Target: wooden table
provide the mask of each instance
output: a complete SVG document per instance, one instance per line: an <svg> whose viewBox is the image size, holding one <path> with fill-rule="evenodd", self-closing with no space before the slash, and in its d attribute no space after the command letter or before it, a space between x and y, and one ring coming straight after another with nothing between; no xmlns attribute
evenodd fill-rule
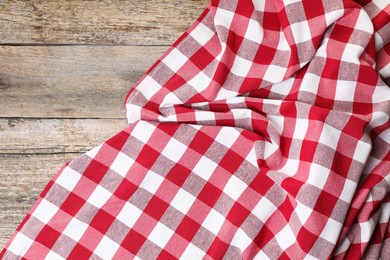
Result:
<svg viewBox="0 0 390 260"><path fill-rule="evenodd" d="M131 87L200 14L207 4L207 0L135 0L123 1L113 0L99 1L15 0L11 1L0 0L0 251L37 198L42 189L63 164L99 144L126 126L125 114L123 102L126 94Z"/></svg>

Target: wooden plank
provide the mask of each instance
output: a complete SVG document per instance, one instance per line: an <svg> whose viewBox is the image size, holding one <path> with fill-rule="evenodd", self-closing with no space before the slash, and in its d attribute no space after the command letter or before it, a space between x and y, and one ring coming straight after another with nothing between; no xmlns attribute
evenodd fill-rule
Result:
<svg viewBox="0 0 390 260"><path fill-rule="evenodd" d="M124 102L125 96L131 87L167 49L167 47L113 46L41 46L37 47L27 46L0 46L0 117L24 117L77 118L121 118L125 117Z"/></svg>
<svg viewBox="0 0 390 260"><path fill-rule="evenodd" d="M80 1L76 0L64 1L35 1L16 0L12 1L0 1L0 38L2 44L109 44L132 45L171 45L201 13L207 5L208 0L131 0L123 1L117 0L95 1Z"/></svg>
<svg viewBox="0 0 390 260"><path fill-rule="evenodd" d="M48 182L61 167L68 161L80 155L76 153L67 153L63 154L29 155L0 155L0 173L1 177L0 194L0 249L2 249L5 245L14 231L25 216L36 200L41 192Z"/></svg>
<svg viewBox="0 0 390 260"><path fill-rule="evenodd" d="M109 138L125 128L127 124L125 119L38 119L0 119L0 154L23 154L54 153L81 152L87 151L105 141Z"/></svg>

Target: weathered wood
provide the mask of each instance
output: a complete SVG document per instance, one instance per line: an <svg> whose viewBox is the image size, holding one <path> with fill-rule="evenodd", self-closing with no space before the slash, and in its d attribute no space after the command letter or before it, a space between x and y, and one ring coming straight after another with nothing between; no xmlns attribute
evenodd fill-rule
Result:
<svg viewBox="0 0 390 260"><path fill-rule="evenodd" d="M124 128L126 124L123 102L126 94L130 88L145 72L200 14L210 0L133 0L121 1L117 0L91 1L24 0L0 1L0 250L1 250L49 180L68 161L102 142ZM96 45L129 45L127 46L94 46Z"/></svg>
<svg viewBox="0 0 390 260"><path fill-rule="evenodd" d="M134 84L159 57L166 51L167 47L112 46L41 46L37 47L21 46L0 46L0 117L42 117L61 118L65 117L76 118L123 118L125 114L123 102L128 91Z"/></svg>
<svg viewBox="0 0 390 260"><path fill-rule="evenodd" d="M126 127L126 119L32 119L0 119L0 154L22 154L53 153L82 152L87 151L105 141L112 136Z"/></svg>
<svg viewBox="0 0 390 260"><path fill-rule="evenodd" d="M80 1L74 0L66 1L48 0L44 1L34 0L15 0L11 1L0 1L0 41L4 44L105 44L138 45L169 45L182 34L185 29L200 15L207 5L208 0L135 0L121 1L117 0L93 1Z"/></svg>
<svg viewBox="0 0 390 260"><path fill-rule="evenodd" d="M62 166L68 161L80 155L77 153L65 153L63 154L29 155L0 155L0 174L1 178L0 193L0 250L3 248L16 228L25 216L47 183Z"/></svg>

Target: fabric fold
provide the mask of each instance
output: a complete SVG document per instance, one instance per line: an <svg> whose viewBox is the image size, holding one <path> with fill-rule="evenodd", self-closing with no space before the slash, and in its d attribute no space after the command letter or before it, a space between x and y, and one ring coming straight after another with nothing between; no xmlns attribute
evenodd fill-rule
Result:
<svg viewBox="0 0 390 260"><path fill-rule="evenodd" d="M4 259L77 258L204 259L283 259L374 258L389 259L390 253L390 134L389 130L390 90L388 85L390 74L390 3L378 0L353 1L349 0L212 0L198 19L146 73L130 91L125 101L128 127L96 148L70 162L58 172L42 193L1 254Z"/></svg>

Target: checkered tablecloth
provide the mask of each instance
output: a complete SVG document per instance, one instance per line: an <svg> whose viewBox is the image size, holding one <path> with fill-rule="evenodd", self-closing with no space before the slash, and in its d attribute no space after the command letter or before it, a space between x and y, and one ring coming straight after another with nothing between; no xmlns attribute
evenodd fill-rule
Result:
<svg viewBox="0 0 390 260"><path fill-rule="evenodd" d="M200 17L149 70L129 93L126 99L128 127L104 143L64 166L48 184L1 254L4 259L158 259L278 259L375 258L390 259L390 132L389 128L390 92L390 1L386 0L212 0Z"/></svg>

